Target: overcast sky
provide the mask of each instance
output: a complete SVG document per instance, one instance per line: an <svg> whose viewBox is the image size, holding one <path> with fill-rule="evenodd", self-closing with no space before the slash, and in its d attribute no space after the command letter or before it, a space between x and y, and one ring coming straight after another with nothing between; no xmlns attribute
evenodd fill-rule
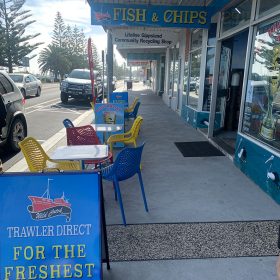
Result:
<svg viewBox="0 0 280 280"><path fill-rule="evenodd" d="M87 38L91 37L98 49L101 58L101 51L106 49L107 42L107 38L106 34L101 26L92 26L90 23L90 7L86 0L45 0L47 1L39 0L27 0L23 8L30 10L32 14L32 19L37 20L27 30L28 33L35 33L39 32L42 34L34 40L45 43L39 49L34 52L37 53L51 42L51 38L54 25L54 19L58 10L61 14L66 25L68 24L72 26L76 25L80 28L82 28ZM36 73L39 71L37 62L38 56L30 61L30 72ZM121 62L121 57L115 52L117 60Z"/></svg>

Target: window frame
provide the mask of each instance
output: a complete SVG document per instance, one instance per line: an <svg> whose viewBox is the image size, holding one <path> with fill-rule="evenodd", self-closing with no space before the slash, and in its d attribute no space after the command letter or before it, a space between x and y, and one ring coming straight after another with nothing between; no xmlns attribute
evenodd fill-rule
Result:
<svg viewBox="0 0 280 280"><path fill-rule="evenodd" d="M6 92L3 94L8 94L14 92L14 87L13 85L6 76L1 73L0 74L0 81L2 85ZM2 78L7 81L7 82L10 86L11 87L11 91L8 90L6 86L1 79Z"/></svg>

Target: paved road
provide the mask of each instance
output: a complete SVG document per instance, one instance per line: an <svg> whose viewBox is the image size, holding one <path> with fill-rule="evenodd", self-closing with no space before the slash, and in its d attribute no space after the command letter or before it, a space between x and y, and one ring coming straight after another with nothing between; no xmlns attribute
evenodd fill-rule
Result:
<svg viewBox="0 0 280 280"><path fill-rule="evenodd" d="M59 84L47 84L42 88L42 93L40 97L30 97L26 99L25 113L28 125L28 135L33 137L42 143L59 131L64 127L62 121L67 118L74 120L87 110L90 110L90 104L85 101L81 101L69 100L67 106L61 103L60 99ZM22 158L22 153L12 154L3 147L0 151L0 156L3 162L4 171L10 168L14 164Z"/></svg>
<svg viewBox="0 0 280 280"><path fill-rule="evenodd" d="M63 124L62 122L66 117L73 121L86 111L91 109L89 102L85 101L69 100L68 104L62 104L60 100L59 84L45 84L42 89L42 93L40 97L29 97L26 99L25 114L28 125L28 136L31 136L38 140L41 144L43 143L63 128ZM4 148L0 148L0 157L3 163L3 167L4 171L8 170L12 166L21 159L23 158L22 153L13 154ZM116 91L121 91L125 88L123 82L118 82Z"/></svg>

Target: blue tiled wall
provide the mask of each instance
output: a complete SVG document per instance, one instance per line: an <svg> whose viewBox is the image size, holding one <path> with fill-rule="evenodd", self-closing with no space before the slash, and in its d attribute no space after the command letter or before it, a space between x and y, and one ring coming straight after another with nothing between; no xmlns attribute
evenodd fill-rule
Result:
<svg viewBox="0 0 280 280"><path fill-rule="evenodd" d="M279 180L273 181L267 178L268 171L277 173L280 178L280 158L276 155L239 134L238 135L236 145L235 157L234 161L237 167L258 185L278 203L280 204L280 184ZM239 158L238 155L243 147L246 151L246 158ZM275 156L273 160L267 163L265 163L271 156Z"/></svg>
<svg viewBox="0 0 280 280"><path fill-rule="evenodd" d="M207 128L207 126L203 123L204 119L208 121L209 117L209 112L200 112L191 107L187 106L183 106L182 109L181 113L181 117L188 123L195 128Z"/></svg>

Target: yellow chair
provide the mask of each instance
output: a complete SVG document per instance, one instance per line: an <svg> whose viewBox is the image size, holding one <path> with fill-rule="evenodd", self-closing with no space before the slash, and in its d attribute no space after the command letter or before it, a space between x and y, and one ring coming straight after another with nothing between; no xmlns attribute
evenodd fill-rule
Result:
<svg viewBox="0 0 280 280"><path fill-rule="evenodd" d="M80 165L80 163L76 161L57 161L51 160L47 154L45 152L42 147L35 139L31 137L28 137L19 143L19 145L28 165L30 171L33 172L40 172L44 170L49 170L47 171L56 170L68 170L66 171L75 170L81 170Z"/></svg>
<svg viewBox="0 0 280 280"><path fill-rule="evenodd" d="M138 136L143 119L141 116L138 116L135 120L131 128L128 132L121 134L115 134L110 136L107 141L107 144L110 145L110 151L112 152L114 143L121 142L125 144L133 144L135 148L136 146L136 140Z"/></svg>
<svg viewBox="0 0 280 280"><path fill-rule="evenodd" d="M131 105L126 109L125 110L126 113L130 113L133 112L134 108L139 100L139 97L135 97Z"/></svg>

